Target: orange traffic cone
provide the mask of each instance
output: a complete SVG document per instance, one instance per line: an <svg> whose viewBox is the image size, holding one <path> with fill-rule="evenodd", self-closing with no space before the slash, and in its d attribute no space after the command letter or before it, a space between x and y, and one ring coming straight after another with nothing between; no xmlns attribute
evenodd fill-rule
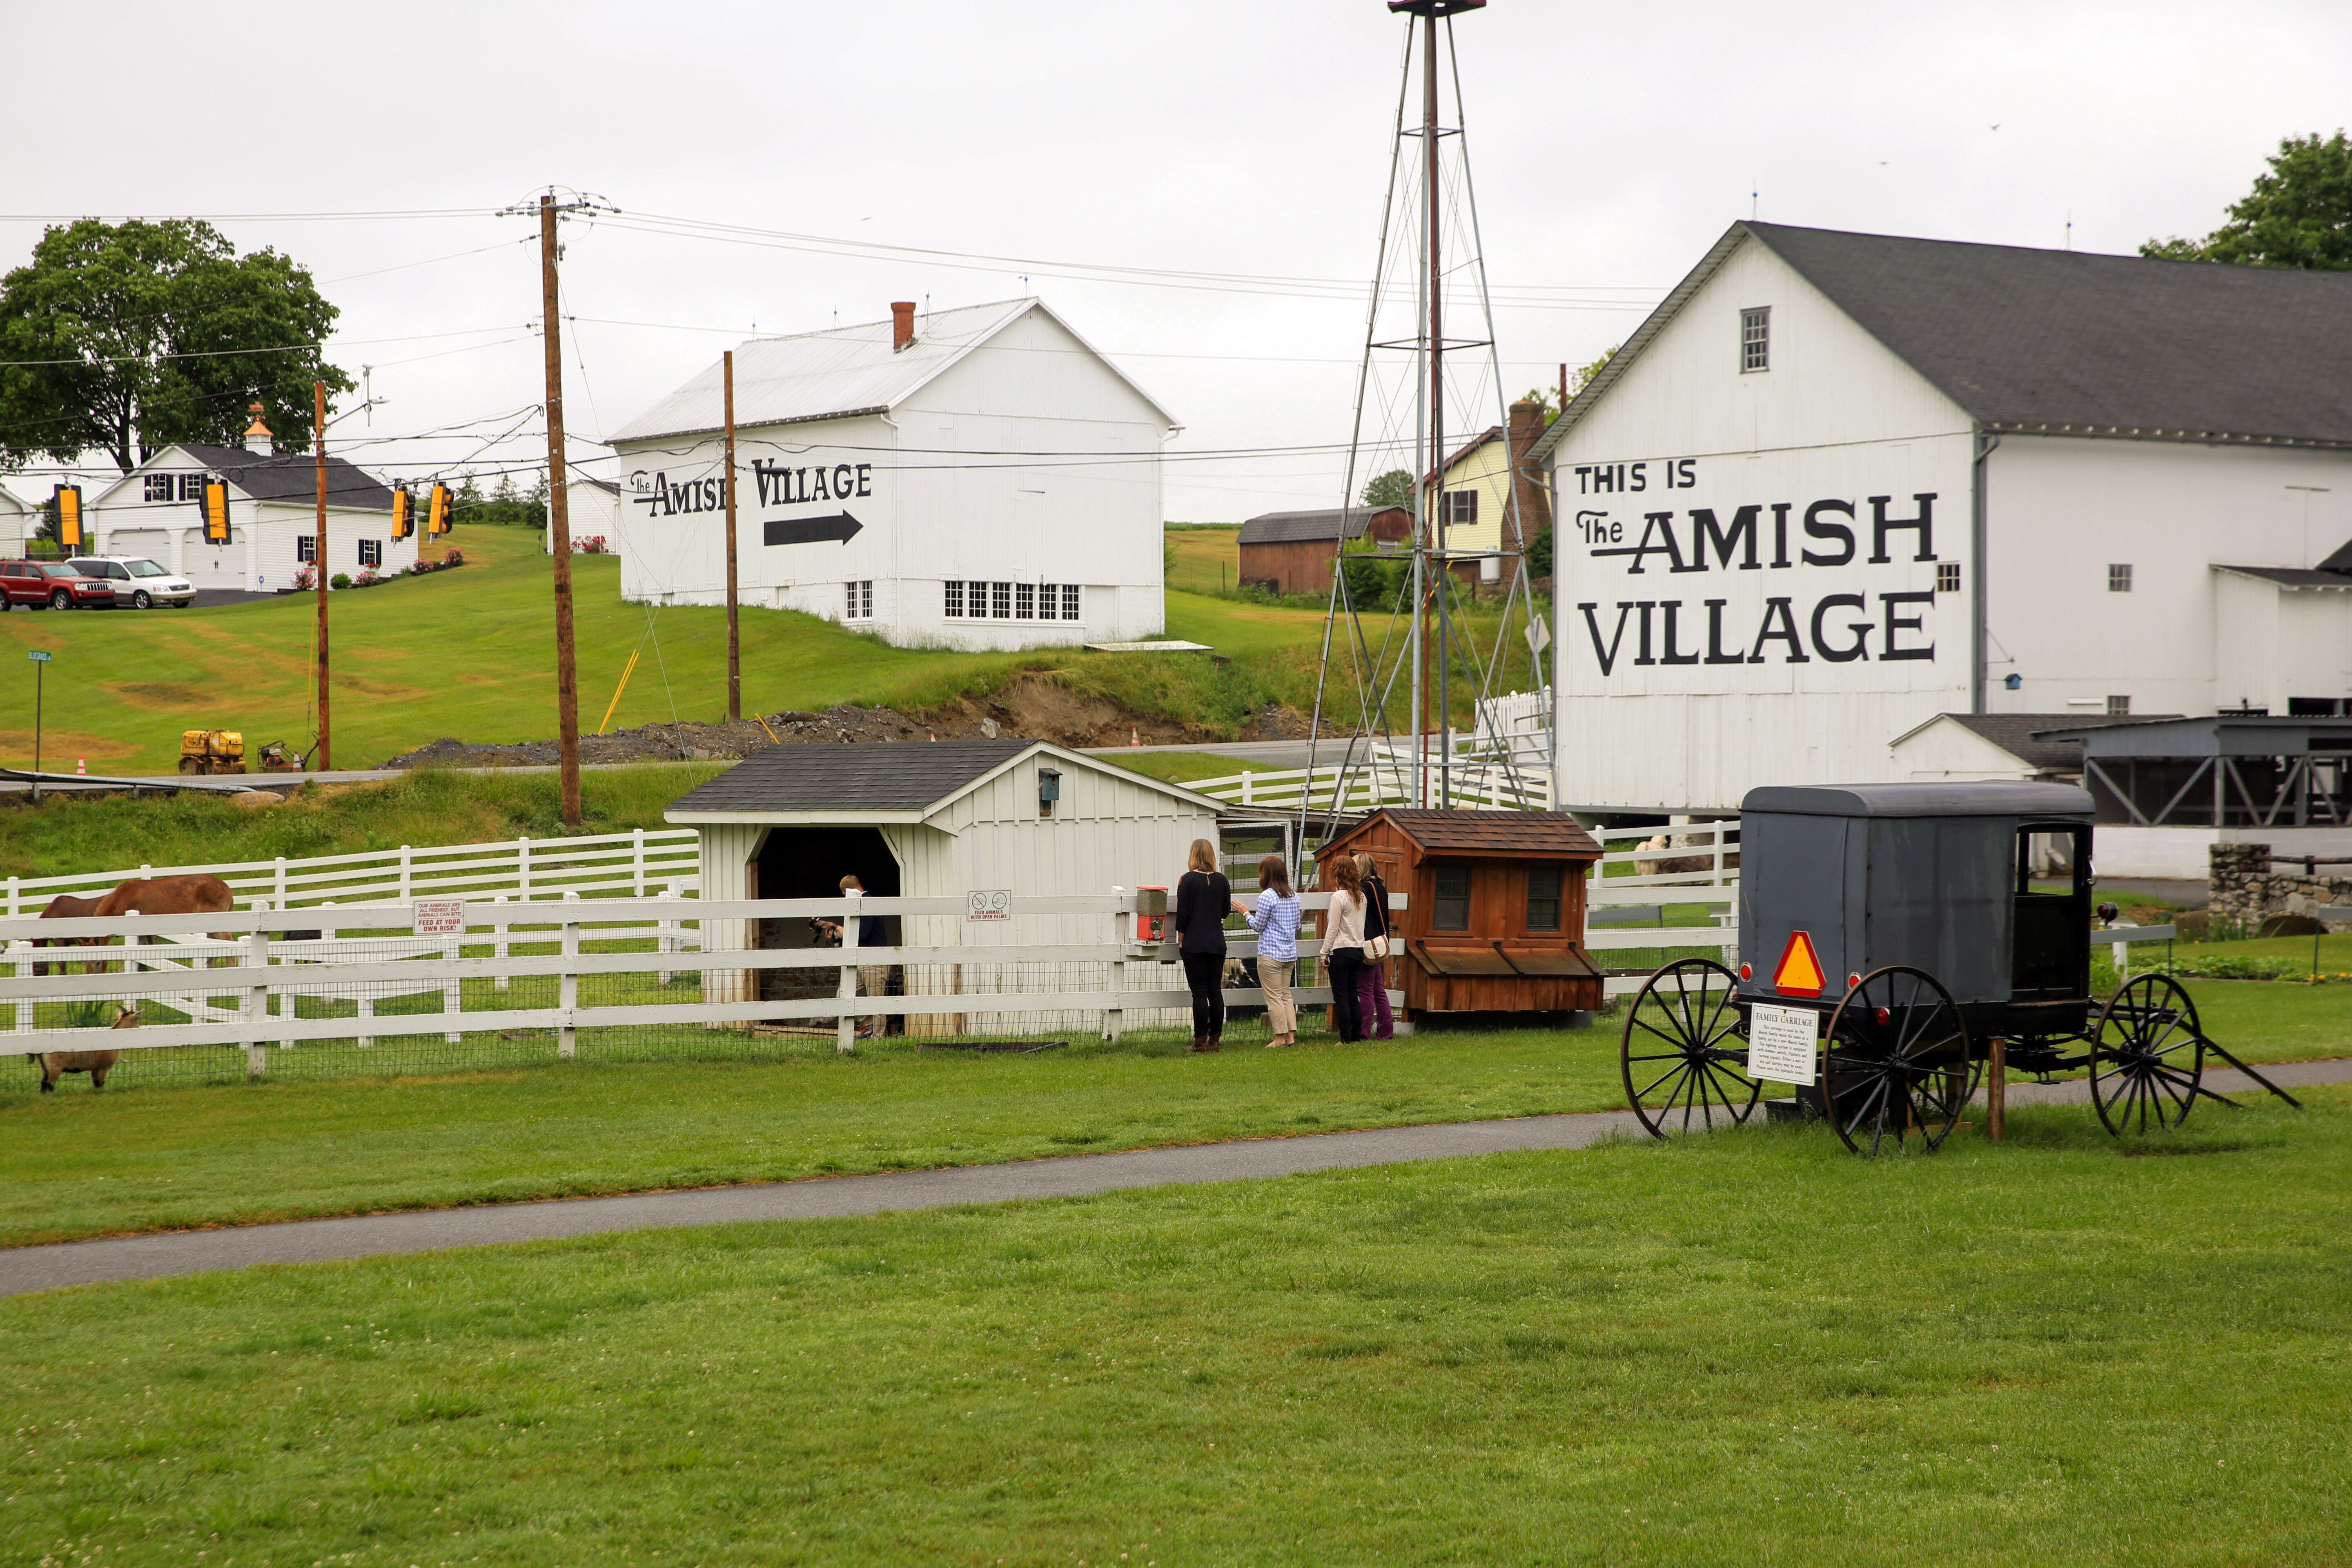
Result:
<svg viewBox="0 0 2352 1568"><path fill-rule="evenodd" d="M1139 748L1140 744L1139 731L1134 726L1130 728L1130 745L1134 748Z"/></svg>
<svg viewBox="0 0 2352 1568"><path fill-rule="evenodd" d="M86 759L78 756L76 773L78 776L87 776Z"/></svg>

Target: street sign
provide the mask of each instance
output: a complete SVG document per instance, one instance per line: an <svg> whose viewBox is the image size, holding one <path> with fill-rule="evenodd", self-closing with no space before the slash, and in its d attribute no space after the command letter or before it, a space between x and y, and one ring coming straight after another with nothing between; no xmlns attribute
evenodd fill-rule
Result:
<svg viewBox="0 0 2352 1568"><path fill-rule="evenodd" d="M37 649L28 651L28 659L37 662L44 663L51 661L53 657L49 651Z"/></svg>
<svg viewBox="0 0 2352 1568"><path fill-rule="evenodd" d="M863 525L851 514L844 512L824 517L790 520L772 519L763 522L763 544L772 546L826 541L846 542L862 531Z"/></svg>

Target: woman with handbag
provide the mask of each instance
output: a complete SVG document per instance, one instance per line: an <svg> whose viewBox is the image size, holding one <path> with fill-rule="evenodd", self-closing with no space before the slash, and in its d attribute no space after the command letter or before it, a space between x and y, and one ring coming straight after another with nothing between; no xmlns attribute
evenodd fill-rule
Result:
<svg viewBox="0 0 2352 1568"><path fill-rule="evenodd" d="M1301 918L1300 904L1291 887L1286 864L1279 855L1268 855L1258 863L1260 891L1254 910L1234 903L1258 938L1256 967L1273 1036L1268 1049L1297 1045L1297 1015L1293 986Z"/></svg>
<svg viewBox="0 0 2352 1568"><path fill-rule="evenodd" d="M1219 868L1216 847L1207 839L1196 839L1191 847L1187 870L1179 880L1173 922L1192 1005L1193 1030L1191 1050L1197 1052L1220 1050L1224 1014L1223 978L1227 952L1223 922L1234 905L1229 881Z"/></svg>
<svg viewBox="0 0 2352 1568"><path fill-rule="evenodd" d="M1359 1004L1363 960L1365 903L1355 859L1348 854L1339 854L1330 867L1331 892L1323 927L1323 954L1327 979L1332 996L1330 1010L1332 1025L1341 1043L1355 1043L1362 1037L1362 1022Z"/></svg>
<svg viewBox="0 0 2352 1568"><path fill-rule="evenodd" d="M1355 858L1365 902L1364 966L1361 971L1359 1010L1367 1037L1386 1040L1393 1039L1393 1016L1386 993L1385 962L1394 946L1387 890L1370 855L1358 854Z"/></svg>

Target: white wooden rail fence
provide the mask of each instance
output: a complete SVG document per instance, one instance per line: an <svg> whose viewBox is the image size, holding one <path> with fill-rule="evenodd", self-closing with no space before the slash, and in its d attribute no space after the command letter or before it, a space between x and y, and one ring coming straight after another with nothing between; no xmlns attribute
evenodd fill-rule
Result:
<svg viewBox="0 0 2352 1568"><path fill-rule="evenodd" d="M698 889L698 835L694 829L639 829L626 833L467 845L388 849L332 856L171 867L144 867L68 876L6 879L1 917L37 914L58 893L99 894L131 878L211 873L226 880L240 905L265 903L276 910L324 904L404 901L418 898L483 898L502 894L518 900L559 899L571 892L588 897L692 896Z"/></svg>
<svg viewBox="0 0 2352 1568"><path fill-rule="evenodd" d="M466 1031L552 1031L561 1057L573 1056L579 1029L622 1026L725 1026L794 1020L835 1022L842 1050L852 1049L856 1016L985 1016L1076 1010L1097 1014L1104 1035L1116 1037L1134 1014L1188 1008L1189 992L1170 987L1175 948L1131 941L1138 898L1132 895L1013 899L1010 915L1099 918L1105 941L1077 943L856 947L857 916L962 917L963 899L878 898L738 901L570 898L522 910L513 901L468 901L463 934L405 935L413 907L399 903L334 907L339 928L379 933L344 940L315 925L322 910L247 910L180 916L0 920L0 993L13 1050L63 1051L240 1046L249 1077L264 1074L270 1047L433 1034L460 1043ZM1057 992L959 990L895 996L858 995L857 965L978 965L1108 962L1109 985ZM692 923L815 918L843 921L842 947L593 952L582 944L677 936ZM703 1000L583 1005L577 986L583 975L704 974ZM41 1004L95 1002L124 1006L152 1000L189 1015L189 1021L127 1028L35 1026ZM835 971L839 986L832 997L763 1000L741 995L744 973L785 968ZM555 977L554 1006L465 1008L466 982ZM358 1016L299 1017L294 998L361 998ZM383 1014L373 1005L392 998L438 998L437 1011ZM120 939L123 946L32 948L33 937ZM119 973L33 973L99 960L124 963ZM1300 985L1294 994L1302 1006L1328 1003L1328 988ZM1261 990L1227 989L1229 1005L1262 1005ZM1228 938L1231 957L1255 952L1246 931ZM555 953L515 954L512 945L557 944ZM1319 951L1319 942L1301 933L1302 960ZM1324 908L1328 895L1306 894L1305 907Z"/></svg>

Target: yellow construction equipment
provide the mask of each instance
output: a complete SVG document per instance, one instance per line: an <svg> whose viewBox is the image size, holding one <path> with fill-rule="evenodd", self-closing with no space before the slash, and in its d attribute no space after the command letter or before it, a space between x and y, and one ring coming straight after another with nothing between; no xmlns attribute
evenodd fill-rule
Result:
<svg viewBox="0 0 2352 1568"><path fill-rule="evenodd" d="M192 730L184 731L178 771L184 774L243 774L246 771L244 739L240 731Z"/></svg>

